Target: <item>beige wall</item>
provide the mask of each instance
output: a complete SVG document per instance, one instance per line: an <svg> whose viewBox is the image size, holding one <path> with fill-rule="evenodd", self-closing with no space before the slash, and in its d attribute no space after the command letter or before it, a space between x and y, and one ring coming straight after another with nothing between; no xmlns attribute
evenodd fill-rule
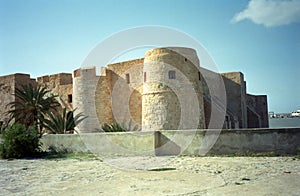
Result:
<svg viewBox="0 0 300 196"><path fill-rule="evenodd" d="M15 75L9 75L7 76L2 76L0 79L0 121L7 122L9 119L8 115L5 115L5 113L8 109L7 110L6 105L13 101L15 101L15 97L11 94L13 94L15 90L15 79L14 81Z"/></svg>
<svg viewBox="0 0 300 196"><path fill-rule="evenodd" d="M98 120L95 103L95 94L97 86L100 76L96 76L96 71L95 67L84 67L73 72L73 98L74 96L73 104L73 108L76 108L75 115L80 113L87 117L85 120L80 123L77 127L80 133L89 132L98 132L101 127Z"/></svg>
<svg viewBox="0 0 300 196"><path fill-rule="evenodd" d="M7 123L9 119L9 116L5 114L9 109L14 109L12 108L5 107L11 102L16 101L16 97L12 94L15 93L15 89L20 87L21 89L22 85L26 85L30 83L34 86L36 86L36 82L35 79L31 79L29 74L11 74L13 75L1 76L0 79L0 121L2 121L5 123Z"/></svg>
<svg viewBox="0 0 300 196"><path fill-rule="evenodd" d="M50 92L59 97L57 99L62 106L62 107L66 107L68 110L72 110L73 90L73 85L72 74L66 73L59 73L61 74L56 74L48 76L49 75L38 77L37 80L38 85L44 86L48 89L52 91Z"/></svg>
<svg viewBox="0 0 300 196"><path fill-rule="evenodd" d="M300 141L300 128L265 129L261 129L249 128L250 129L224 130L220 132L216 130L169 130L157 132L155 134L155 143L156 155L196 155L215 154L223 155L230 154L268 153L283 154L295 154L299 153ZM216 142L211 145L208 143L212 142L214 137L216 138ZM184 138L190 138L184 142ZM207 137L207 133L209 133L209 137Z"/></svg>
<svg viewBox="0 0 300 196"><path fill-rule="evenodd" d="M235 153L239 154L260 153L291 154L295 154L299 153L300 141L300 128L287 128L285 129L254 129L222 130L220 134L214 130L184 130L147 132L131 133L101 133L74 135L68 134L43 135L42 139L42 150L49 150L49 147L54 147L60 152L91 152L101 156L102 155L144 155L149 156L158 155L202 155L203 151L209 154L230 155ZM216 143L213 144L212 148L207 149L208 138L206 136L208 131L211 137L217 137ZM190 138L185 142L185 138Z"/></svg>
<svg viewBox="0 0 300 196"><path fill-rule="evenodd" d="M97 86L95 94L95 103L97 115L98 116L99 124L104 125L102 124L106 123L110 124L114 122L112 111L112 107L111 90L111 82L112 72L109 70L105 69L103 74L100 77Z"/></svg>
<svg viewBox="0 0 300 196"><path fill-rule="evenodd" d="M42 150L48 151L49 147L54 148L59 152L75 152L93 153L100 156L103 155L109 155L142 156L155 156L154 141L154 133L150 132L128 133L120 132L118 133L105 133L75 134L52 134L44 135L41 140L42 144Z"/></svg>
<svg viewBox="0 0 300 196"><path fill-rule="evenodd" d="M96 109L99 122L102 126L105 123L111 123L115 122L128 124L130 119L134 125L141 126L142 98L142 92L143 88L142 84L143 70L143 63L144 59L137 59L135 60L127 61L109 65L102 70L102 74L98 82L96 92ZM129 77L129 83L127 83L127 77Z"/></svg>
<svg viewBox="0 0 300 196"><path fill-rule="evenodd" d="M185 48L176 48L176 50L168 48L158 48L150 50L146 54L144 64L144 72L146 73L147 79L144 83L143 98L142 119L143 129L148 130L175 129L205 128L205 124L202 92L199 77L199 68L188 59L191 59L196 62L199 61L194 50ZM188 49L193 58L188 58L178 53L182 49L184 55ZM169 73L171 71L175 73L175 79L169 79Z"/></svg>
<svg viewBox="0 0 300 196"><path fill-rule="evenodd" d="M137 59L108 65L107 67L102 69L101 76L95 76L95 68L89 68L85 69L85 73L90 72L85 79L75 75L76 89L80 89L81 93L85 93L85 95L74 95L75 99L81 100L79 107L87 107L85 113L90 113L89 115L98 120L98 129L105 123L129 123L130 119L134 123L147 130L177 129L204 128L210 126L209 128L221 128L219 127L214 127L214 121L222 121L222 119L215 120L210 118L212 110L210 90L206 83L205 78L211 80L211 84L215 90L219 89L220 82L224 82L226 94L227 103L214 103L218 105L212 107L221 115L227 114L229 122L224 124L223 127L228 125L232 128L246 128L251 121L247 119L248 114L246 98L246 84L242 72L217 73L200 68L200 63L195 50L187 48L158 48L150 50L146 53L144 59ZM176 75L176 79L169 79L169 71L175 71ZM85 96L90 93L89 101L83 100L81 96ZM199 79L199 73L206 76ZM93 103L88 106L82 102ZM97 83L95 87L91 84ZM91 111L95 110L95 115ZM213 97L215 100L220 98ZM266 110L260 112L263 114ZM197 122L197 126L193 125Z"/></svg>

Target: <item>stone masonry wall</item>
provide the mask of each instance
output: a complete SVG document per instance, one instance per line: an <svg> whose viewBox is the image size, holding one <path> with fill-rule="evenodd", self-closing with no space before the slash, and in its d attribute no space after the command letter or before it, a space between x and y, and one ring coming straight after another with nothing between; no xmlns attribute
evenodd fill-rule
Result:
<svg viewBox="0 0 300 196"><path fill-rule="evenodd" d="M102 125L106 123L110 124L114 122L112 111L111 89L111 78L112 72L109 70L105 68L105 69L99 79L96 90L95 99L96 110L98 119L100 125Z"/></svg>
<svg viewBox="0 0 300 196"><path fill-rule="evenodd" d="M205 123L202 92L199 77L199 67L193 64L189 59L193 59L197 58L196 52L194 50L185 48L158 48L147 51L144 62L144 73L146 76L146 80L144 80L142 119L143 129L148 130L175 129L205 128ZM184 56L188 49L191 56L187 57ZM183 50L183 55L180 54L180 50ZM199 63L199 60L194 61Z"/></svg>
<svg viewBox="0 0 300 196"><path fill-rule="evenodd" d="M200 63L195 50L188 48L170 47L153 49L147 52L144 58L111 64L102 70L101 76L96 76L95 67L86 67L74 71L74 75L63 73L38 77L37 82L27 74L16 74L0 77L0 121L8 121L7 116L3 113L7 111L6 105L16 98L11 94L23 84L43 85L59 96L59 102L69 110L77 108L75 113L81 113L88 117L79 126L81 131L98 132L104 123L128 123L132 121L134 125L142 126L146 130L179 129L214 128L214 121L223 122L222 119L211 118L211 113L217 109L221 115L225 114L229 118L228 122L232 128L263 127L268 127L268 121L267 96L246 95L246 85L243 74L239 72L234 72L219 74L200 67ZM209 79L214 91L219 91L218 87L221 81L225 83L227 103L221 103L219 97L214 95L204 78Z"/></svg>
<svg viewBox="0 0 300 196"><path fill-rule="evenodd" d="M226 90L227 98L227 106L231 112L237 116L238 118L238 122L239 126L238 127L234 124L232 126L233 127L240 128L244 128L248 127L247 124L247 113L245 95L246 97L245 88L244 75L240 72L229 72L227 73L222 73L223 78ZM233 118L233 124L234 120Z"/></svg>
<svg viewBox="0 0 300 196"><path fill-rule="evenodd" d="M44 86L48 89L52 91L50 92L58 96L58 100L62 107L68 108L66 109L68 110L72 110L73 92L73 85L72 74L66 73L59 73L61 74L56 74L48 76L48 75L40 77L37 78L37 81L38 85Z"/></svg>
<svg viewBox="0 0 300 196"><path fill-rule="evenodd" d="M268 106L267 97L266 95L257 95L256 98L256 111L260 114L261 118L261 128L268 128L269 126L268 110Z"/></svg>
<svg viewBox="0 0 300 196"><path fill-rule="evenodd" d="M250 128L254 127L255 124L259 123L258 127L259 126L263 128L265 128L269 127L268 115L267 100L267 96L263 95L256 95L246 94L248 110L251 110L247 112L250 113L256 113L249 116L248 114L248 122L251 122L248 127ZM258 118L257 120L252 118Z"/></svg>
<svg viewBox="0 0 300 196"><path fill-rule="evenodd" d="M73 97L74 95L73 107L76 108L74 114L82 113L87 118L78 125L77 126L77 130L78 128L80 133L89 132L95 132L99 131L100 127L96 111L95 100L95 93L98 81L99 81L99 76L96 76L96 72L95 67L85 67L74 71L73 84L74 88L73 89Z"/></svg>
<svg viewBox="0 0 300 196"><path fill-rule="evenodd" d="M5 114L9 109L14 109L6 107L9 103L16 100L15 96L12 94L15 93L15 88L20 88L23 86L21 85L26 85L30 83L34 86L36 86L36 82L35 79L31 79L29 74L21 74L17 73L19 74L14 74L0 77L0 119L3 123L7 123L9 119L9 116Z"/></svg>
<svg viewBox="0 0 300 196"><path fill-rule="evenodd" d="M232 114L228 108L228 104L229 104L226 100L226 93L224 89L224 81L222 75L219 73L214 72L210 70L200 67L201 77L201 81L204 103L205 118L206 124L206 128L211 129L219 129L222 125L219 121L220 121L220 117L224 116L226 114L231 113L233 119L234 114ZM224 122L223 127L225 129L226 125Z"/></svg>
<svg viewBox="0 0 300 196"><path fill-rule="evenodd" d="M127 61L108 65L100 79L97 86L96 95L96 109L99 121L102 126L105 123L111 123L115 122L128 124L130 120L135 125L141 125L142 107L142 98L141 96L143 88L142 84L143 70L143 63L144 59L137 59L135 60Z"/></svg>
<svg viewBox="0 0 300 196"><path fill-rule="evenodd" d="M15 80L14 82L15 75L9 75L7 76L2 76L0 79L0 117L0 121L5 122L6 122L9 120L8 115L3 114L7 111L7 109L6 105L13 101L15 101L15 96L11 95L14 93L15 89Z"/></svg>

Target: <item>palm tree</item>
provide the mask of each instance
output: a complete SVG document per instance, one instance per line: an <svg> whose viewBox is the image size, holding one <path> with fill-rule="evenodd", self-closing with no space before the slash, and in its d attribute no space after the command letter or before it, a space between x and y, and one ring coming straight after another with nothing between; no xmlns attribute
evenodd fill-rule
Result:
<svg viewBox="0 0 300 196"><path fill-rule="evenodd" d="M47 129L51 132L57 134L64 134L75 129L73 128L87 117L82 115L82 113L80 113L74 116L74 112L76 109L67 113L66 108L62 108L64 109L59 113L48 112L47 114L49 118L47 118L43 119L43 127Z"/></svg>
<svg viewBox="0 0 300 196"><path fill-rule="evenodd" d="M7 105L11 109L6 113L10 115L10 121L14 119L16 123L17 122L23 123L27 129L30 125L34 125L37 129L39 127L41 132L42 128L40 121L40 119L43 119L46 113L52 110L56 110L56 108L60 105L56 99L57 96L50 93L52 91L45 89L47 88L41 86L35 87L31 84L27 85L23 85L21 89L17 88L14 94L16 98L16 101L12 102Z"/></svg>

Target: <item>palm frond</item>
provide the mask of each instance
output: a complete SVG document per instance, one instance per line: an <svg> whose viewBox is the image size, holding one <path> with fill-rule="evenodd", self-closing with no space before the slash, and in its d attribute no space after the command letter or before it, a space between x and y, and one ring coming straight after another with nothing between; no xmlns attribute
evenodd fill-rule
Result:
<svg viewBox="0 0 300 196"><path fill-rule="evenodd" d="M64 107L61 111L54 114L53 112L49 112L47 113L48 119L46 120L44 120L44 127L53 133L58 133L62 134L68 132L66 131L74 130L75 125L76 125L83 121L83 120L88 117L82 115L82 113L76 114L78 115L73 116L75 110L73 110L67 113L66 107L65 109Z"/></svg>

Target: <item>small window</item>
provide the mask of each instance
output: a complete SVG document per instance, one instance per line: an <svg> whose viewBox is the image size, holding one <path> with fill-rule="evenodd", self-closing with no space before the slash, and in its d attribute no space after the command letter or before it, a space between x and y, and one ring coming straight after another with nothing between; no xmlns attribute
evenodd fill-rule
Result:
<svg viewBox="0 0 300 196"><path fill-rule="evenodd" d="M144 82L146 82L146 72L144 72Z"/></svg>
<svg viewBox="0 0 300 196"><path fill-rule="evenodd" d="M128 85L130 82L130 77L129 73L127 74L126 75L126 81Z"/></svg>
<svg viewBox="0 0 300 196"><path fill-rule="evenodd" d="M72 103L72 94L69 94L68 97L68 103Z"/></svg>
<svg viewBox="0 0 300 196"><path fill-rule="evenodd" d="M175 71L174 70L170 70L169 73L169 79L176 79Z"/></svg>
<svg viewBox="0 0 300 196"><path fill-rule="evenodd" d="M183 59L186 61L184 62L187 62L187 58Z"/></svg>
<svg viewBox="0 0 300 196"><path fill-rule="evenodd" d="M201 80L201 74L202 73L198 72L198 78L200 82Z"/></svg>

